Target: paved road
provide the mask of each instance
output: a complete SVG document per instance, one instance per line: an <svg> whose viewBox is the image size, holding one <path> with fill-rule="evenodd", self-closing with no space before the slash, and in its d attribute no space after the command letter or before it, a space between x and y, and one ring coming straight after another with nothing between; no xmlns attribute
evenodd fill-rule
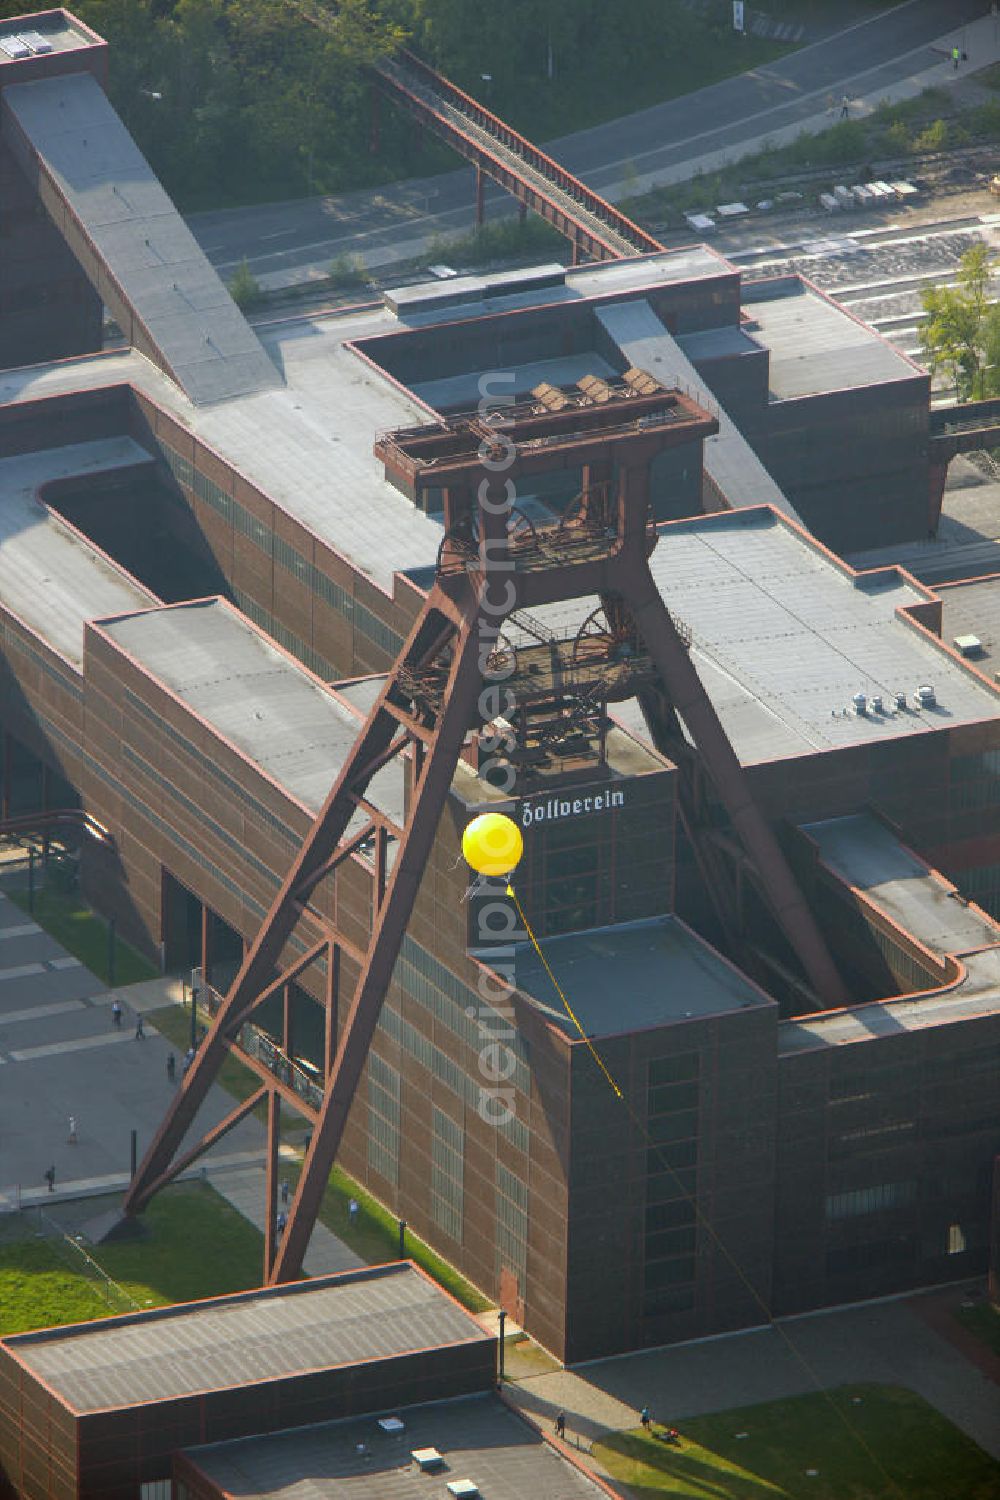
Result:
<svg viewBox="0 0 1000 1500"><path fill-rule="evenodd" d="M599 192L615 191L621 179L623 163L631 163L640 177L685 163L697 151L744 144L747 136L768 136L815 113L817 97L825 103L826 94L878 94L939 60L931 47L946 33L989 12L984 0L912 0L894 9L872 17L770 64L635 114L556 140L547 147L554 156Z"/></svg>
<svg viewBox="0 0 1000 1500"><path fill-rule="evenodd" d="M686 176L715 155L742 152L751 144L824 121L827 94L878 99L905 88L908 81L941 65L942 53L931 45L989 9L984 0L911 0L792 54L778 62L605 125L548 143L554 154L610 198L636 190L635 177L658 180ZM189 219L192 229L212 261L227 272L246 255L255 274L270 280L312 260L319 263L342 253L362 253L370 266L402 260L422 252L432 234L451 234L471 227L472 173L466 170L343 195L199 214ZM511 200L497 188L486 195L490 217L512 212ZM976 66L982 46L977 35L968 66Z"/></svg>

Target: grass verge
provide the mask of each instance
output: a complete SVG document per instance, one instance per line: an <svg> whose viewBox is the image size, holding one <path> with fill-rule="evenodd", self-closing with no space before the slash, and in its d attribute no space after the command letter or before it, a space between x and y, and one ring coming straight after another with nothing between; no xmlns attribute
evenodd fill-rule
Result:
<svg viewBox="0 0 1000 1500"><path fill-rule="evenodd" d="M262 1261L262 1235L206 1182L173 1184L156 1197L142 1216L146 1233L141 1239L87 1248L93 1260L140 1305L162 1305L214 1296L259 1286ZM110 1309L93 1283L71 1266L49 1239L32 1237L0 1244L0 1335L105 1317ZM95 1213L100 1211L99 1200L95 1200Z"/></svg>
<svg viewBox="0 0 1000 1500"><path fill-rule="evenodd" d="M858 1385L693 1419L681 1425L681 1447L668 1446L640 1431L615 1434L594 1444L594 1453L614 1477L633 1487L637 1495L663 1494L724 1500L901 1500L989 1500L1000 1492L1000 1465L919 1396L899 1386Z"/></svg>
<svg viewBox="0 0 1000 1500"><path fill-rule="evenodd" d="M567 241L557 230L539 217L533 215L522 221L512 218L484 224L478 229L465 234L449 236L434 235L421 259L426 263L451 260L463 265L476 265L545 253L561 259L567 248Z"/></svg>
<svg viewBox="0 0 1000 1500"><path fill-rule="evenodd" d="M367 1262L373 1264L397 1259L399 1252L398 1219L341 1168L335 1166L325 1189L319 1212L320 1221ZM412 1231L407 1229L405 1239L406 1255L465 1307L474 1312L482 1312L495 1305ZM282 1162L282 1173L292 1185L297 1182L300 1169L299 1162ZM352 1224L349 1213L349 1205L352 1198L358 1203L358 1216Z"/></svg>
<svg viewBox="0 0 1000 1500"><path fill-rule="evenodd" d="M174 1046L177 1052L177 1078L181 1077L181 1059L190 1046L190 1007L170 1004L150 1012L147 1018L151 1025ZM260 1079L248 1068L239 1062L231 1053L224 1059L217 1081L234 1098L241 1101L250 1097L261 1085ZM267 1115L266 1102L262 1102L252 1111L252 1116L266 1122ZM211 1018L206 1010L198 1009L198 1026L208 1028Z"/></svg>
<svg viewBox="0 0 1000 1500"><path fill-rule="evenodd" d="M110 984L108 964L108 923L83 902L78 893L65 893L45 889L36 891L31 915L40 926L106 984ZM156 977L159 970L128 944L116 937L114 985L122 986ZM25 912L29 911L28 894L19 890L10 890L4 893Z"/></svg>
<svg viewBox="0 0 1000 1500"><path fill-rule="evenodd" d="M319 1209L319 1220L370 1265L399 1258L398 1219L341 1168L334 1166ZM406 1254L464 1306L476 1313L495 1305L408 1228L406 1235ZM190 1010L173 1004L150 1013L149 1022L182 1053L188 1048L190 1033ZM259 1078L231 1055L220 1069L219 1082L235 1099L245 1099L259 1087ZM301 1160L282 1160L281 1175L294 1187L301 1171ZM352 1222L348 1209L352 1197L359 1205L358 1217ZM266 1108L262 1103L254 1112L261 1120L266 1119ZM208 1025L207 1013L199 1011L199 1022Z"/></svg>
<svg viewBox="0 0 1000 1500"><path fill-rule="evenodd" d="M959 1307L954 1310L956 1319L996 1354L1000 1355L1000 1309L986 1302L967 1308Z"/></svg>
<svg viewBox="0 0 1000 1500"><path fill-rule="evenodd" d="M814 196L837 181L852 180L851 171L883 161L905 161L907 157L947 151L978 142L1000 141L1000 100L964 107L948 90L932 87L914 98L880 106L864 119L838 120L816 135L803 132L786 146L769 146L715 172L697 173L687 181L626 199L620 206L629 216L666 226L688 211L706 211L733 198L767 196L772 181L791 182L799 172L814 175L828 168L830 178L808 182L809 192Z"/></svg>

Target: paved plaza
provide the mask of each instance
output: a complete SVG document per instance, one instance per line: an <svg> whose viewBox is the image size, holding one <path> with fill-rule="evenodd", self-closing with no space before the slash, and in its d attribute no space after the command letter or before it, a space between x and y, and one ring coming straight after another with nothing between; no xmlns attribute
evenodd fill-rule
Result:
<svg viewBox="0 0 1000 1500"><path fill-rule="evenodd" d="M851 1384L873 1383L905 1386L919 1394L994 1457L1000 1460L1000 1386L919 1316L916 1297L847 1307L782 1321L774 1327L643 1352L523 1379L509 1389L521 1409L542 1425L550 1426L557 1411L565 1411L569 1438L585 1447L607 1430L637 1427L641 1408L648 1405L655 1420L682 1427L684 1419Z"/></svg>
<svg viewBox="0 0 1000 1500"><path fill-rule="evenodd" d="M177 1086L167 1075L167 1058L173 1052L179 1079L181 1057L144 1017L180 997L180 983L161 978L111 992L7 897L0 894L0 1213L25 1205L124 1191L129 1179L131 1130L136 1129L139 1156L146 1150ZM199 1176L203 1167L213 1186L259 1228L264 1229L264 1128L253 1118L242 1121L185 1175ZM304 1264L310 1274L324 1274L362 1264L360 1259L322 1225L316 1226ZM224 1117L235 1101L217 1085L212 1088L196 1122L191 1141ZM112 1007L116 994L122 1006L121 1028L114 1026ZM50 1193L42 1174L55 1166L55 1191ZM136 1038L136 1019L143 1014L143 1037ZM75 1125L76 1142L70 1140L70 1119Z"/></svg>

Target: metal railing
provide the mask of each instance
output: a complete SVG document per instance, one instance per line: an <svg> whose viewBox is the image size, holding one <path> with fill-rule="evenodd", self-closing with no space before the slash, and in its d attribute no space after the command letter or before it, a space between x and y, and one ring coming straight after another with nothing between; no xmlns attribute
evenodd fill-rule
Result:
<svg viewBox="0 0 1000 1500"><path fill-rule="evenodd" d="M269 1034L250 1020L241 1026L234 1039L235 1045L247 1056L257 1061L287 1087L291 1088L311 1109L318 1110L323 1106L324 1094L322 1086L300 1062L288 1056ZM218 1012L225 997L211 985L201 984L198 990L198 1002L214 1017Z"/></svg>
<svg viewBox="0 0 1000 1500"><path fill-rule="evenodd" d="M125 1313L139 1310L143 1305L108 1275L88 1251L81 1236L71 1234L38 1205L23 1207L0 1218L0 1240L9 1243L42 1238L62 1262L74 1273L87 1281L112 1313Z"/></svg>

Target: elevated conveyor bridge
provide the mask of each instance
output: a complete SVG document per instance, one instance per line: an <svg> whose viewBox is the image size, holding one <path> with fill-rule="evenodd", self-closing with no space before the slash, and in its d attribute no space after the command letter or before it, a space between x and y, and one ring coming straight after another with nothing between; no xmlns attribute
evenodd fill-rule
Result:
<svg viewBox="0 0 1000 1500"><path fill-rule="evenodd" d="M659 242L495 114L414 55L405 49L377 64L373 74L380 89L476 167L476 222L482 223L484 178L491 178L517 199L524 214L529 208L550 223L572 242L575 262L582 254L598 262L663 251Z"/></svg>

